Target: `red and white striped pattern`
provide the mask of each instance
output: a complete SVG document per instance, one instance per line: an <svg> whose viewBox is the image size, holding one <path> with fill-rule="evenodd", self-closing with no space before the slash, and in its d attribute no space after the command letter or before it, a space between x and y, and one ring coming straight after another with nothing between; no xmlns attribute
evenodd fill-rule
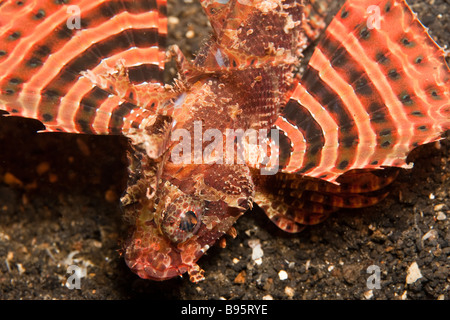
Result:
<svg viewBox="0 0 450 320"><path fill-rule="evenodd" d="M125 67L129 69L130 86L148 82L161 83L165 57L165 41L167 34L166 0L151 1L147 0L134 1L130 0L84 0L65 2L64 1L5 1L0 7L0 108L7 110L10 114L38 119L46 125L47 131L61 131L79 133L105 134L122 132L122 126L132 127L138 125L127 119L139 105L134 105L139 97L127 97L120 99L109 88L99 88L87 77L82 75L82 71L90 71L97 75L104 74L114 68L119 61L123 61ZM80 29L73 29L68 26L77 20L82 24Z"/></svg>
<svg viewBox="0 0 450 320"><path fill-rule="evenodd" d="M443 132L450 128L450 73L444 59L444 52L429 36L426 30L404 1L366 0L347 2L325 31L325 36L316 49L301 82L296 89L276 124L290 140L290 159L279 168L284 172L299 173L333 182L344 172L352 169L375 168L386 166L406 167L405 159L410 151L419 145L438 140ZM366 9L375 4L380 8L380 29L369 28L367 22L372 13Z"/></svg>

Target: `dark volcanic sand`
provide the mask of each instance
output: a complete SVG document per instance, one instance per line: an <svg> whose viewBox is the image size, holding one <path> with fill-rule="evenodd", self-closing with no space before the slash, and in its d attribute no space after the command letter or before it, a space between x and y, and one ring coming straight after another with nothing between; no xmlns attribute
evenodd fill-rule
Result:
<svg viewBox="0 0 450 320"><path fill-rule="evenodd" d="M135 298L182 299L260 299L264 298L288 299L449 299L450 209L450 140L444 140L438 150L435 144L422 147L414 153L415 165L412 170L402 172L387 199L376 206L362 210L342 210L321 224L296 235L289 235L279 230L259 211L248 213L237 222L238 237L227 241L227 248L212 247L199 263L206 271L206 281L194 285L186 278L160 282L142 280L129 271L118 252L120 241L126 237L126 228L117 202L126 185L126 141L123 137L56 134L34 134L41 127L37 121L0 117L0 299L126 299ZM188 55L197 50L208 29L206 20L197 3L171 2L169 7L171 43L177 43ZM450 4L445 0L410 1L425 25L431 28L431 33L442 46L450 43ZM68 264L76 264L88 272L81 280L81 290L70 290L66 286ZM381 273L380 289L369 290L366 283L369 275L366 270L371 265L379 266ZM251 239L260 239L264 253L261 266L251 260L252 249L247 245ZM423 276L412 284L406 284L407 270L415 262ZM281 281L278 274L283 269L289 277ZM239 273L242 284L233 282Z"/></svg>

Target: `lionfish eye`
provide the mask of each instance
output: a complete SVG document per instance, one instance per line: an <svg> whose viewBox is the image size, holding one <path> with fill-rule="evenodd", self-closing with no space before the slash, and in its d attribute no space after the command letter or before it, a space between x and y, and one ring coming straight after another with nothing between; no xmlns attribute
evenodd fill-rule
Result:
<svg viewBox="0 0 450 320"><path fill-rule="evenodd" d="M177 243L183 242L189 239L197 232L201 225L201 221L202 207L196 201L192 202L189 201L189 206L183 205L180 203L174 203L169 206L162 221L161 229L163 232L172 242Z"/></svg>
<svg viewBox="0 0 450 320"><path fill-rule="evenodd" d="M181 217L179 226L179 230L180 229L187 232L192 232L198 223L198 221L196 213L190 210L181 215Z"/></svg>

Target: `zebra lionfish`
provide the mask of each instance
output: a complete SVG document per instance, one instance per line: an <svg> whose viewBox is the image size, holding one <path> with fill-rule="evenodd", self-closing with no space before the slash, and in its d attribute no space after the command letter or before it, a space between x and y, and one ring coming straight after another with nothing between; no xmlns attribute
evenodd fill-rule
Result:
<svg viewBox="0 0 450 320"><path fill-rule="evenodd" d="M204 272L196 262L224 233L235 235L233 224L245 212L257 204L277 226L288 232L298 232L308 225L319 223L339 208L355 208L373 205L386 196L386 188L395 178L399 167L409 167L405 160L410 151L420 145L439 140L450 127L449 72L444 52L430 37L425 28L404 0L348 0L326 28L324 22L326 6L317 6L318 0L200 0L214 30L193 61L188 61L176 46L165 51L167 32L166 0L46 0L24 1L7 0L0 3L0 107L11 115L39 119L51 131L91 134L123 134L130 140L128 188L121 201L133 229L123 251L128 266L142 278L162 280L188 273L192 282L203 280ZM172 86L163 84L165 60L174 58L180 74ZM302 76L295 74L304 49L316 40L322 35ZM258 134L256 144L251 135L238 136L239 130Z"/></svg>

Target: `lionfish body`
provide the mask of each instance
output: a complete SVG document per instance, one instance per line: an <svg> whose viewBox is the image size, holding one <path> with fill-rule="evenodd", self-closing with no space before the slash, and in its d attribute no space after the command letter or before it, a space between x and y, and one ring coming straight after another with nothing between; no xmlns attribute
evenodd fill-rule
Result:
<svg viewBox="0 0 450 320"><path fill-rule="evenodd" d="M450 128L449 75L443 52L434 42L403 0L348 0L327 28L301 78L294 74L303 50L322 33L327 2L284 0L201 0L214 32L192 62L186 60L177 48L171 48L168 56L177 59L180 74L173 87L162 84L165 55L164 46L167 35L165 0L81 1L62 1L0 1L0 107L13 115L34 118L44 122L47 131L98 134L124 134L131 142L128 189L121 201L134 230L123 251L128 266L142 278L164 280L188 272L193 282L203 279L203 272L196 262L224 233L234 235L233 223L255 203L261 207L275 224L289 232L298 232L306 225L318 223L340 208L354 208L373 205L386 196L386 186L391 183L411 150L419 145L438 140L443 132ZM238 130L266 133L255 145L248 136L235 145ZM250 156L240 160L239 146Z"/></svg>

